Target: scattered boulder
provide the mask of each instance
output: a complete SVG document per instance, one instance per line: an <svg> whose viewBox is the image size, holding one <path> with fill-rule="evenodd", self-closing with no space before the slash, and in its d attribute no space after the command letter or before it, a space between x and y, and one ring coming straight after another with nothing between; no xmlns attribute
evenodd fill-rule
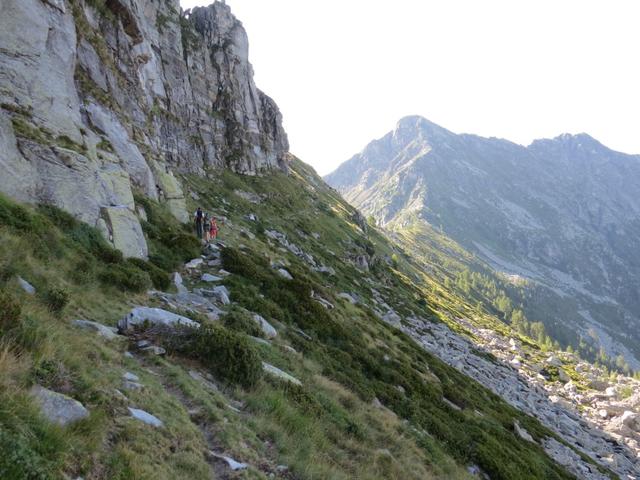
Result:
<svg viewBox="0 0 640 480"><path fill-rule="evenodd" d="M129 412L130 412L132 417L154 427L161 427L164 425L162 421L153 415L143 410L134 408L128 407Z"/></svg>
<svg viewBox="0 0 640 480"><path fill-rule="evenodd" d="M200 268L204 261L202 258L196 258L192 260L185 264L185 268L190 269Z"/></svg>
<svg viewBox="0 0 640 480"><path fill-rule="evenodd" d="M535 443L534 439L533 438L527 431L527 430L520 426L519 422L516 420L514 420L514 429L517 435L521 438L529 442Z"/></svg>
<svg viewBox="0 0 640 480"><path fill-rule="evenodd" d="M87 320L77 319L72 322L73 325L83 329L92 330L96 332L98 336L100 336L108 340L112 340L118 337L117 333L117 329L113 327L109 327L99 323Z"/></svg>
<svg viewBox="0 0 640 480"><path fill-rule="evenodd" d="M18 275L17 280L19 285L23 291L30 295L35 295L36 291L35 287L34 287L28 282L21 277L19 276Z"/></svg>
<svg viewBox="0 0 640 480"><path fill-rule="evenodd" d="M291 375L283 371L272 365L262 361L262 365L265 372L275 377L288 382L301 386L302 382Z"/></svg>
<svg viewBox="0 0 640 480"><path fill-rule="evenodd" d="M206 273L202 275L201 280L204 282L219 282L223 280L222 278L214 275L208 274L210 273Z"/></svg>
<svg viewBox="0 0 640 480"><path fill-rule="evenodd" d="M200 327L198 323L188 318L159 308L143 307L136 307L122 319L118 323L118 329L120 333L126 333L136 327L141 327L147 325L157 325L173 327L179 326L186 326L196 328Z"/></svg>
<svg viewBox="0 0 640 480"><path fill-rule="evenodd" d="M253 314L252 317L255 322L260 326L262 331L266 337L266 338L271 339L277 336L277 332L274 327L261 316L257 314Z"/></svg>
<svg viewBox="0 0 640 480"><path fill-rule="evenodd" d="M338 297L346 300L350 303L353 304L357 304L358 302L359 301L350 294L345 292L342 292L337 295Z"/></svg>
<svg viewBox="0 0 640 480"><path fill-rule="evenodd" d="M50 422L63 426L76 422L89 416L89 412L81 403L74 399L63 394L49 390L39 385L35 385L29 392L39 405L42 413Z"/></svg>
<svg viewBox="0 0 640 480"><path fill-rule="evenodd" d="M123 388L129 390L140 390L145 387L139 381L139 377L131 372L126 372L123 376Z"/></svg>
<svg viewBox="0 0 640 480"><path fill-rule="evenodd" d="M184 286L182 277L181 276L178 272L174 272L171 279L176 288L179 293L187 293L188 291L186 287Z"/></svg>
<svg viewBox="0 0 640 480"><path fill-rule="evenodd" d="M277 271L278 274L282 277L288 280L293 280L293 276L285 269L283 268L279 268Z"/></svg>

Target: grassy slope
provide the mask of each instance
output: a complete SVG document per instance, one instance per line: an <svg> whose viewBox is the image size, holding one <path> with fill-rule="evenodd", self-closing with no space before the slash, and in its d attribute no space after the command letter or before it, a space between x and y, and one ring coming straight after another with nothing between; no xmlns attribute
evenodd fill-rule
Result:
<svg viewBox="0 0 640 480"><path fill-rule="evenodd" d="M512 425L515 418L537 439L552 433L415 345L410 339L378 320L367 305L373 306L371 284L404 316L413 312L439 322L448 314L471 315L476 310L440 286L424 288L426 276L400 254L397 270L383 261L375 264L370 273L362 273L345 259L373 250L380 259L398 252L376 231L365 235L354 221L354 211L307 167L296 161L290 176L279 174L261 178L243 177L226 172L211 172L209 178L185 177L188 190L198 194L204 207L230 219L221 229L222 240L228 245L224 268L235 273L225 280L235 303L265 316L280 332L270 346L255 344L262 358L304 381L301 389L265 377L251 390L222 385L214 392L187 373L202 366L179 355L150 359L125 357L126 340L110 342L70 326L70 320L81 317L112 325L133 305L151 303L144 292L153 282L160 286L175 265L193 255L193 243L159 206L142 200L150 218L144 229L151 239L152 263L131 265L106 250L92 230L76 224L57 211L21 208L4 199L0 200L0 243L1 289L23 307L19 317L2 316L0 348L0 445L9 455L0 460L0 475L9 478L58 478L62 472L92 478L210 478L212 468L221 478L264 478L281 463L291 468L282 478L467 478L466 465L477 464L493 478L572 478L534 446L514 434ZM92 413L88 419L66 429L50 426L38 416L26 392L35 381L79 399ZM264 229L277 229L321 263L335 268L336 276L315 273L300 259L265 237ZM248 471L229 474L207 456L209 450L223 452L252 465ZM165 421L165 428L154 429L128 418L126 406L141 407ZM126 392L127 401L118 392L124 371L137 373L146 389ZM19 290L14 274L20 274L37 286L38 294L32 298ZM58 311L52 310L50 290L68 292L69 304ZM295 280L281 279L269 266L269 260L283 260ZM342 290L358 294L363 304L355 306L335 296ZM310 297L312 289L337 307L328 312ZM262 195L261 204L254 204L235 194L235 189ZM465 408L455 411L443 401L443 396ZM258 223L243 218L249 212L258 215ZM385 406L376 408L374 397Z"/></svg>

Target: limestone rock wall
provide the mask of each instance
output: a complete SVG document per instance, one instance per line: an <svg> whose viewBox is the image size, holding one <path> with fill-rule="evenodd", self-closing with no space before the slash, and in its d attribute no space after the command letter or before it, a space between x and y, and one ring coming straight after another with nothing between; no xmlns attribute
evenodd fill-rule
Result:
<svg viewBox="0 0 640 480"><path fill-rule="evenodd" d="M0 27L0 191L21 201L53 203L102 230L112 243L128 256L145 257L147 252L134 203L133 191L166 203L180 221L188 221L183 192L177 174L186 172L199 173L210 167L229 168L240 173L255 175L272 169L286 169L288 143L277 104L255 86L248 56L247 32L223 2L182 13L177 0L1 0Z"/></svg>

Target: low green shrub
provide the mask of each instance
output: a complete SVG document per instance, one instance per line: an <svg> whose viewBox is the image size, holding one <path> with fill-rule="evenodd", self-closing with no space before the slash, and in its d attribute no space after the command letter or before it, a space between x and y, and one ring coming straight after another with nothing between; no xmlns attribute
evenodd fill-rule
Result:
<svg viewBox="0 0 640 480"><path fill-rule="evenodd" d="M0 224L23 232L35 232L40 230L40 226L31 213L27 209L8 200L2 195L0 195Z"/></svg>
<svg viewBox="0 0 640 480"><path fill-rule="evenodd" d="M44 458L38 450L30 445L27 439L23 436L7 430L0 424L0 449L3 453L0 457L0 478L7 479L17 479L46 480L56 478L56 475L51 471L52 466L51 462Z"/></svg>
<svg viewBox="0 0 640 480"><path fill-rule="evenodd" d="M106 265L100 273L99 278L102 283L107 285L111 285L123 291L128 291L138 293L149 289L152 284L149 274L132 264L128 263Z"/></svg>
<svg viewBox="0 0 640 480"><path fill-rule="evenodd" d="M262 376L262 364L256 349L247 336L228 329L218 324L202 324L199 329L187 328L173 329L169 332L159 333L163 338L163 345L169 349L198 360L218 378L230 384L236 384L246 388L253 387Z"/></svg>
<svg viewBox="0 0 640 480"><path fill-rule="evenodd" d="M56 313L61 313L69 302L69 293L66 289L59 287L53 287L49 288L45 290L42 296L45 303L47 307L51 312Z"/></svg>
<svg viewBox="0 0 640 480"><path fill-rule="evenodd" d="M171 281L168 273L152 263L141 259L131 258L126 260L126 262L131 264L143 271L147 272L154 287L159 290L168 290L171 284Z"/></svg>
<svg viewBox="0 0 640 480"><path fill-rule="evenodd" d="M259 278L263 276L263 271L269 267L268 262L265 258L254 255L245 254L236 249L231 247L223 248L221 255L223 266L227 271L253 279Z"/></svg>
<svg viewBox="0 0 640 480"><path fill-rule="evenodd" d="M263 337L263 333L259 325L253 319L250 313L244 309L234 306L221 318L226 327L232 330L244 333L256 337Z"/></svg>
<svg viewBox="0 0 640 480"><path fill-rule="evenodd" d="M21 305L15 297L7 292L0 290L0 330L3 331L13 327L18 321L20 317L22 309Z"/></svg>

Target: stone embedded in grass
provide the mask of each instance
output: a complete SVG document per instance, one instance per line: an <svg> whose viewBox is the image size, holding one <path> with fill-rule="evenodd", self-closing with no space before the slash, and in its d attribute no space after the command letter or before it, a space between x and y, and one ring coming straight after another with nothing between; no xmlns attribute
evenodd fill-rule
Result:
<svg viewBox="0 0 640 480"><path fill-rule="evenodd" d="M291 375L283 371L272 365L262 361L262 365L265 372L275 377L288 382L301 386L302 382Z"/></svg>
<svg viewBox="0 0 640 480"><path fill-rule="evenodd" d="M293 276L285 269L283 268L281 268L277 270L277 273L282 277L288 280L293 280Z"/></svg>
<svg viewBox="0 0 640 480"><path fill-rule="evenodd" d="M39 385L35 385L29 392L39 405L43 416L53 423L63 426L76 422L89 416L89 412L81 403L74 399L63 394L49 390Z"/></svg>
<svg viewBox="0 0 640 480"><path fill-rule="evenodd" d="M223 280L222 277L215 276L208 273L206 273L202 275L201 280L205 282L219 282Z"/></svg>
<svg viewBox="0 0 640 480"><path fill-rule="evenodd" d="M236 471L247 469L248 465L244 463L239 462L229 457L210 451L210 455L215 458L222 460L228 465L231 470Z"/></svg>
<svg viewBox="0 0 640 480"><path fill-rule="evenodd" d="M521 438L526 441L535 443L535 441L531 435L527 432L527 430L520 426L519 422L516 420L514 420L514 430L520 438Z"/></svg>
<svg viewBox="0 0 640 480"><path fill-rule="evenodd" d="M184 326L198 328L200 324L188 318L159 308L143 307L136 307L118 322L118 329L121 333L130 331L137 327L142 327L148 325L154 326L159 325L173 327Z"/></svg>
<svg viewBox="0 0 640 480"><path fill-rule="evenodd" d="M144 384L143 386L139 381L140 380L138 376L130 372L126 372L123 376L123 388L130 390L139 390L144 388Z"/></svg>
<svg viewBox="0 0 640 480"><path fill-rule="evenodd" d="M19 276L18 275L17 280L19 285L23 291L30 295L34 295L36 293L36 289L28 282L21 277Z"/></svg>
<svg viewBox="0 0 640 480"><path fill-rule="evenodd" d="M155 427L161 427L164 425L162 421L153 415L143 410L128 407L128 409L131 413L132 417L145 423L151 425Z"/></svg>
<svg viewBox="0 0 640 480"><path fill-rule="evenodd" d="M166 354L166 350L163 348L155 345L151 345L140 349L140 352L148 355L152 355L161 356Z"/></svg>
<svg viewBox="0 0 640 480"><path fill-rule="evenodd" d="M337 295L338 297L346 300L350 303L352 304L356 304L359 302L352 295L346 292L342 292Z"/></svg>
<svg viewBox="0 0 640 480"><path fill-rule="evenodd" d="M183 283L183 280L181 276L178 272L174 272L171 278L172 282L176 288L179 293L187 293L187 290Z"/></svg>
<svg viewBox="0 0 640 480"><path fill-rule="evenodd" d="M100 336L108 340L112 340L118 337L117 333L117 329L113 327L109 327L99 323L87 320L77 319L72 322L73 325L83 329L92 330L96 332Z"/></svg>
<svg viewBox="0 0 640 480"><path fill-rule="evenodd" d="M253 320L259 325L266 338L271 339L277 336L277 332L274 327L261 316L254 313L252 316Z"/></svg>
<svg viewBox="0 0 640 480"><path fill-rule="evenodd" d="M125 372L125 374L123 374L123 379L126 380L132 381L136 381L136 382L140 380L138 376L130 372Z"/></svg>

